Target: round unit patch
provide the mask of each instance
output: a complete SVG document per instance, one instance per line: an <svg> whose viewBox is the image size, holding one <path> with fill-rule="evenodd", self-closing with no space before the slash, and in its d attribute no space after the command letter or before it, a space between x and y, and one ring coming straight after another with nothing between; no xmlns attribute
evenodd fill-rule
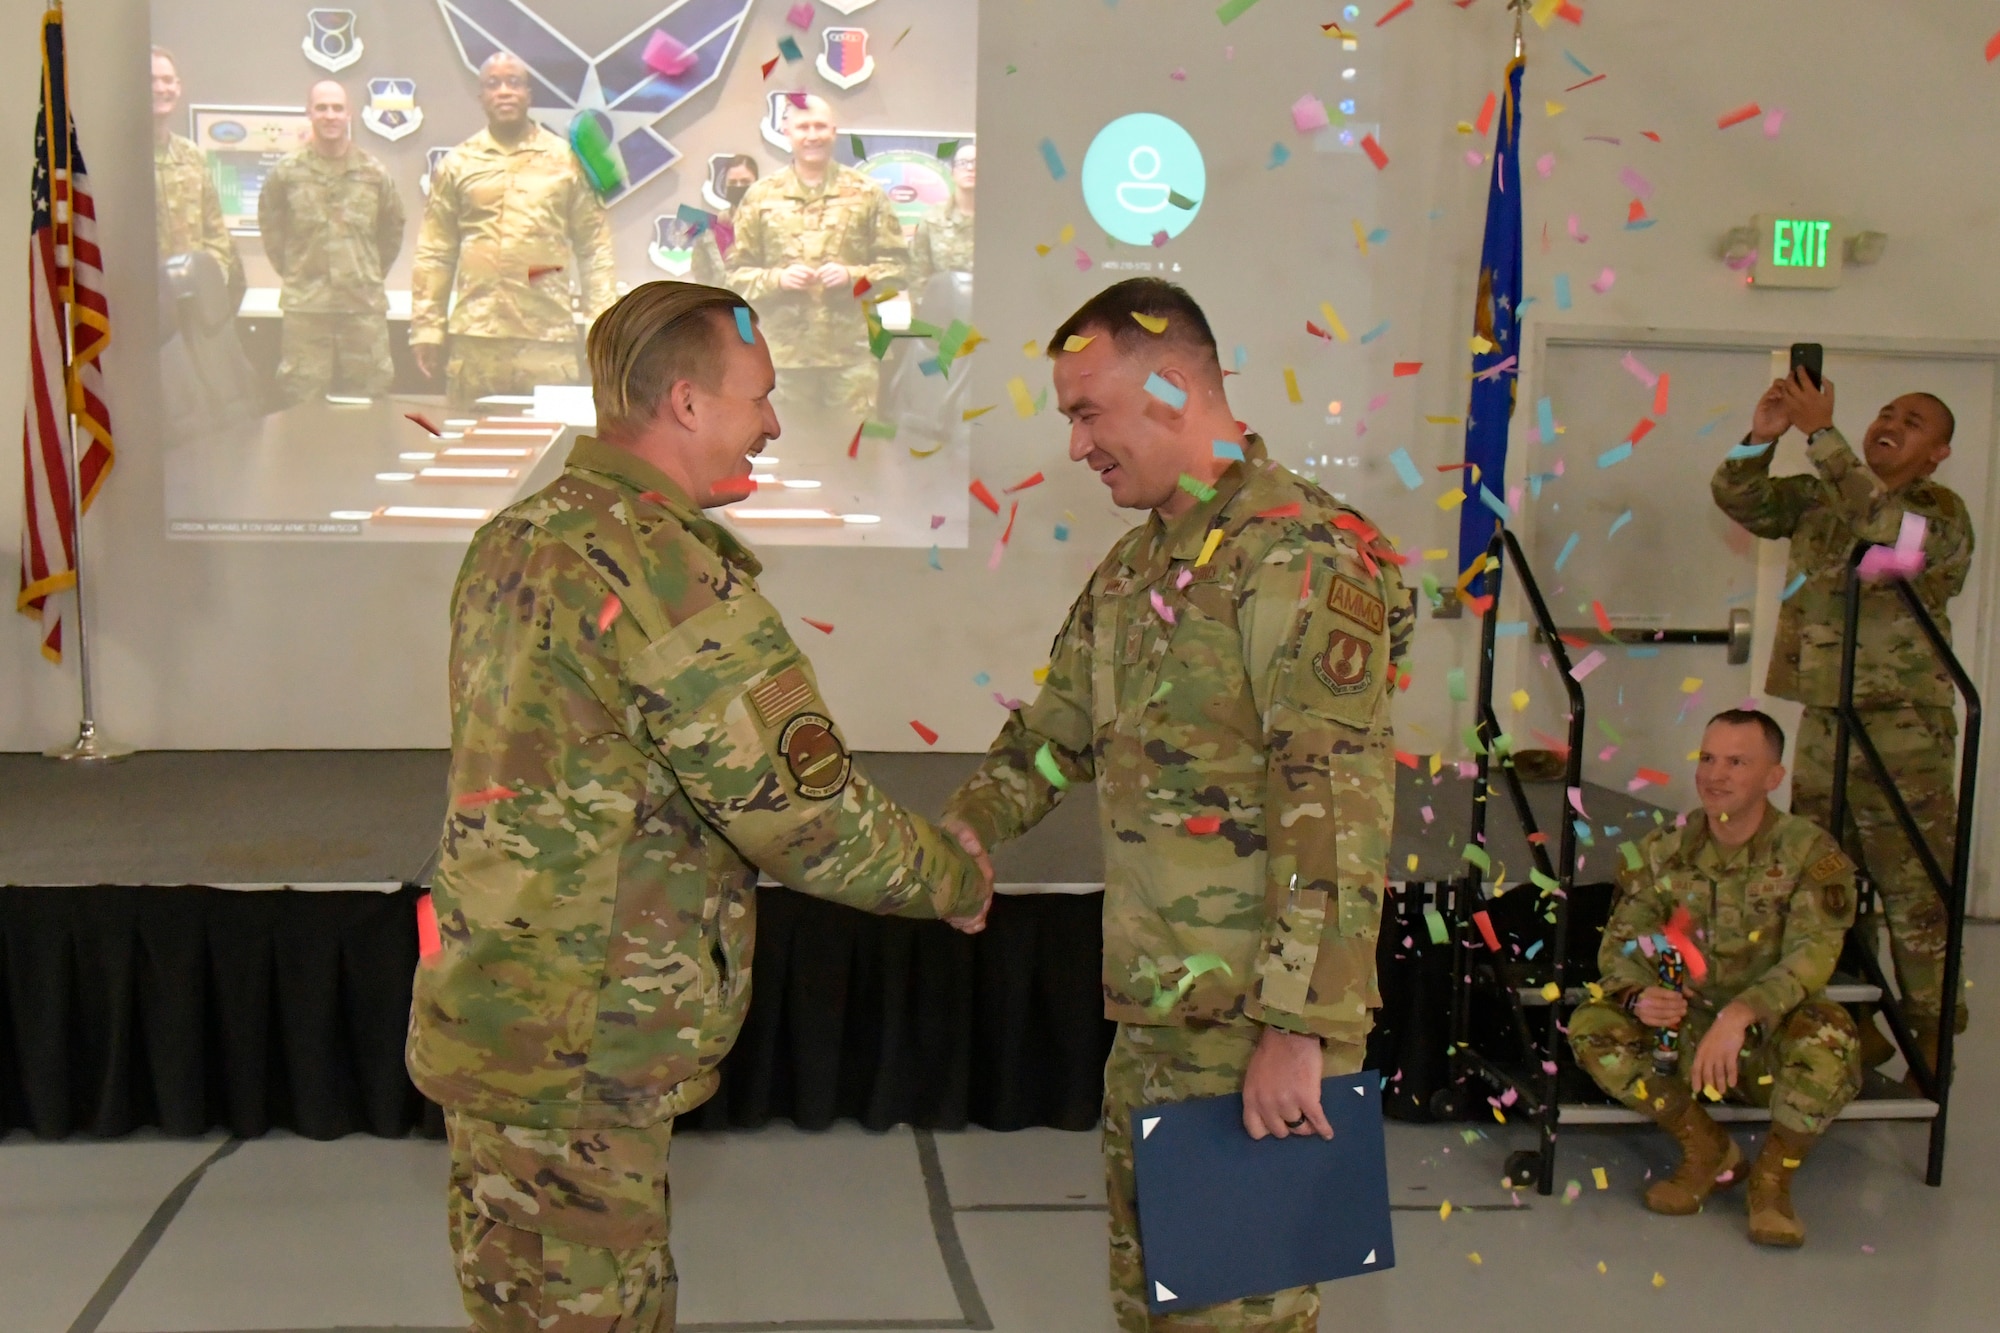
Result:
<svg viewBox="0 0 2000 1333"><path fill-rule="evenodd" d="M851 771L851 759L837 735L831 719L812 713L801 713L786 723L779 736L779 749L801 795L809 799L824 799L834 796L845 787Z"/></svg>

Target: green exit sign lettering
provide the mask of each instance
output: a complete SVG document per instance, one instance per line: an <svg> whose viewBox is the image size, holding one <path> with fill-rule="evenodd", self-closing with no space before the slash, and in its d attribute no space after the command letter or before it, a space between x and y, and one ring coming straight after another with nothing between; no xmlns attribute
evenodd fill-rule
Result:
<svg viewBox="0 0 2000 1333"><path fill-rule="evenodd" d="M1840 283L1845 232L1837 219L1771 214L1755 218L1756 232L1759 238L1757 258L1750 275L1753 286L1791 288L1833 288Z"/></svg>

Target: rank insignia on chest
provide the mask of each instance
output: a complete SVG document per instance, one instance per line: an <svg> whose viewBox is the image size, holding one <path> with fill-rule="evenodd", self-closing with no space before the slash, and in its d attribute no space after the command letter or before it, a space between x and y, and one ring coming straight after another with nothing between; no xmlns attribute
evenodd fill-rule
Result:
<svg viewBox="0 0 2000 1333"><path fill-rule="evenodd" d="M416 84L414 80L401 78L380 78L369 81L370 102L362 111L363 122L369 130L390 141L400 140L417 130L423 122L423 113L416 103Z"/></svg>
<svg viewBox="0 0 2000 1333"><path fill-rule="evenodd" d="M1314 673L1336 696L1360 692L1369 686L1372 676L1369 665L1374 643L1343 631L1335 630L1330 633L1325 650L1313 660Z"/></svg>
<svg viewBox="0 0 2000 1333"><path fill-rule="evenodd" d="M1328 597L1328 605L1331 610L1368 630L1372 634L1381 634L1386 624L1385 604L1381 598L1350 579L1336 576L1331 582Z"/></svg>
<svg viewBox="0 0 2000 1333"><path fill-rule="evenodd" d="M818 714L802 713L790 720L779 735L779 749L801 795L808 799L819 800L834 796L844 788L851 771L851 758L834 730L831 720Z"/></svg>
<svg viewBox="0 0 2000 1333"><path fill-rule="evenodd" d="M307 11L308 31L302 42L302 51L309 61L329 71L338 72L357 62L364 53L364 44L356 32L356 15L352 10L324 8L316 8Z"/></svg>

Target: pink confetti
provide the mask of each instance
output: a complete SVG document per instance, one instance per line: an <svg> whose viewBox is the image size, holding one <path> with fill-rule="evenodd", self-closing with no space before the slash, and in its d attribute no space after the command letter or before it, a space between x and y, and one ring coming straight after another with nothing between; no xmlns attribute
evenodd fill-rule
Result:
<svg viewBox="0 0 2000 1333"><path fill-rule="evenodd" d="M1149 593L1151 603L1155 611L1167 624L1172 625L1176 623L1176 618L1173 609L1167 605L1160 593L1155 589Z"/></svg>
<svg viewBox="0 0 2000 1333"><path fill-rule="evenodd" d="M1175 579L1175 586L1177 590L1184 590L1192 581L1194 576L1192 568L1183 568Z"/></svg>
<svg viewBox="0 0 2000 1333"><path fill-rule="evenodd" d="M1380 410L1390 402L1390 393L1384 392L1378 394L1371 398L1368 404L1368 412L1373 413Z"/></svg>
<svg viewBox="0 0 2000 1333"><path fill-rule="evenodd" d="M1091 257L1080 247L1076 247L1074 262L1078 272L1088 272L1094 266Z"/></svg>
<svg viewBox="0 0 2000 1333"><path fill-rule="evenodd" d="M802 30L810 29L814 20L815 12L813 5L806 0L801 0L801 2L793 5L787 12L788 23Z"/></svg>
<svg viewBox="0 0 2000 1333"><path fill-rule="evenodd" d="M1327 127L1330 121L1324 104L1314 93L1306 92L1291 107L1292 120L1298 132L1305 133Z"/></svg>
<svg viewBox="0 0 2000 1333"><path fill-rule="evenodd" d="M1633 352L1627 351L1621 360L1621 366L1650 389L1657 386L1660 376L1644 365Z"/></svg>
<svg viewBox="0 0 2000 1333"><path fill-rule="evenodd" d="M1626 167L1620 170L1618 179L1631 193L1643 199L1650 199L1653 193L1653 186L1645 177L1630 167Z"/></svg>
<svg viewBox="0 0 2000 1333"><path fill-rule="evenodd" d="M1579 816L1588 819L1589 817L1583 805L1581 787L1568 787L1566 790L1569 803Z"/></svg>
<svg viewBox="0 0 2000 1333"><path fill-rule="evenodd" d="M1428 804L1420 808L1420 813L1425 823L1428 824L1434 822L1435 818L1433 807Z"/></svg>
<svg viewBox="0 0 2000 1333"><path fill-rule="evenodd" d="M1478 150L1468 150L1465 155L1468 166L1476 168L1482 165L1485 161L1485 156L1483 152Z"/></svg>
<svg viewBox="0 0 2000 1333"><path fill-rule="evenodd" d="M931 515L930 527L934 531L942 527L946 521L946 516L942 515Z"/></svg>
<svg viewBox="0 0 2000 1333"><path fill-rule="evenodd" d="M1537 170L1542 177L1547 178L1551 176L1555 163L1555 155L1551 153L1546 153L1537 159L1536 166Z"/></svg>
<svg viewBox="0 0 2000 1333"><path fill-rule="evenodd" d="M698 60L698 55L664 31L655 29L649 37L642 59L649 68L665 78L677 78L692 69Z"/></svg>
<svg viewBox="0 0 2000 1333"><path fill-rule="evenodd" d="M1171 80L1185 82L1188 76L1185 68L1176 68L1171 72L1169 76Z"/></svg>
<svg viewBox="0 0 2000 1333"><path fill-rule="evenodd" d="M1779 136L1786 114L1785 110L1777 109L1767 114L1763 122L1763 132L1765 137L1774 139Z"/></svg>
<svg viewBox="0 0 2000 1333"><path fill-rule="evenodd" d="M1572 240L1580 243L1588 243L1589 237L1581 231L1579 216L1573 213L1568 216L1567 224L1568 232Z"/></svg>
<svg viewBox="0 0 2000 1333"><path fill-rule="evenodd" d="M1573 666L1570 673L1573 679L1582 681L1604 663L1606 659L1601 651L1593 649L1582 659Z"/></svg>
<svg viewBox="0 0 2000 1333"><path fill-rule="evenodd" d="M1599 275L1590 285L1593 291L1601 295L1607 293L1615 283L1616 279L1615 271L1608 267L1602 270Z"/></svg>

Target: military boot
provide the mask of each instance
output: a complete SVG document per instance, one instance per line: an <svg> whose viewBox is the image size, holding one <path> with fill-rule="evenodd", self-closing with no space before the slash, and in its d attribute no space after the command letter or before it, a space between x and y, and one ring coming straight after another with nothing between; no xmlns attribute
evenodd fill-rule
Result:
<svg viewBox="0 0 2000 1333"><path fill-rule="evenodd" d="M1674 1174L1651 1185L1644 1196L1645 1207L1657 1213L1680 1216L1698 1212L1704 1200L1715 1190L1736 1184L1744 1157L1732 1138L1697 1104L1684 1084L1677 1079L1660 1079L1658 1096L1646 1109L1681 1145L1682 1159Z"/></svg>
<svg viewBox="0 0 2000 1333"><path fill-rule="evenodd" d="M1756 1244L1796 1248L1804 1243L1805 1229L1791 1205L1790 1188L1792 1176L1819 1138L1773 1124L1762 1150L1748 1174L1749 1236Z"/></svg>
<svg viewBox="0 0 2000 1333"><path fill-rule="evenodd" d="M1911 1028L1919 1056L1935 1075L1938 1069L1939 1021L1934 1018L1916 1018L1911 1021ZM1903 1084L1912 1096L1921 1097L1926 1096L1913 1071L1906 1074Z"/></svg>

